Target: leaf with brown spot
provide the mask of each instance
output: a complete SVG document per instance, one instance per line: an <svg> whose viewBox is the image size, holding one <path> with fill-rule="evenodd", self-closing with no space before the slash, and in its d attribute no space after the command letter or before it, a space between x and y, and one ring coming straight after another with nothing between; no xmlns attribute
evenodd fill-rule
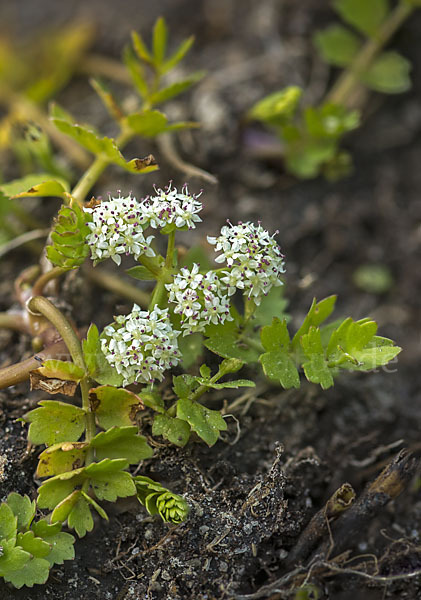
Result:
<svg viewBox="0 0 421 600"><path fill-rule="evenodd" d="M74 381L66 381L59 379L46 377L39 372L39 368L30 372L30 391L38 389L45 391L50 394L53 395L61 393L67 396L74 396L78 383Z"/></svg>
<svg viewBox="0 0 421 600"><path fill-rule="evenodd" d="M80 468L84 463L89 443L85 442L62 442L51 446L44 450L39 457L39 462L36 473L36 477L49 477L57 475Z"/></svg>
<svg viewBox="0 0 421 600"><path fill-rule="evenodd" d="M137 412L143 409L144 405L140 397L133 393L127 390L104 385L90 390L90 395L91 409L96 415L99 425L106 430L114 426L122 427L133 425L136 421L136 416Z"/></svg>

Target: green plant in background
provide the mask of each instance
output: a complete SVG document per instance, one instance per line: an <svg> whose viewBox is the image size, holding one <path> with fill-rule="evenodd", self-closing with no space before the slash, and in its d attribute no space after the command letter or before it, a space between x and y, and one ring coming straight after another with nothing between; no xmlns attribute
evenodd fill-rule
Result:
<svg viewBox="0 0 421 600"><path fill-rule="evenodd" d="M140 96L139 107L125 113L108 90L96 81L93 85L121 131L115 139L101 136L93 127L77 123L68 113L56 105L51 113L54 125L95 156L72 190L68 181L43 176L29 184L26 178L3 185L2 193L11 206L15 197L61 197L62 205L52 227L41 272L38 266L25 270L16 283L22 311L0 314L0 325L32 334L36 354L30 359L0 370L0 389L30 378L31 387L61 399L43 399L22 420L29 424L28 441L43 447L35 476L43 480L35 503L13 494L0 507L0 574L18 588L46 582L51 565L73 557L73 536L60 531L65 525L81 537L93 529L93 512L108 520L103 504L124 497L136 497L151 515L159 515L163 521L178 525L188 516L187 500L145 476L132 474L130 467L154 455L144 434L150 424L152 436L160 437L181 448L192 438L212 446L228 428L224 411L206 407L206 392L255 386L254 381L233 376L246 366L259 367L270 380L286 389L299 388L303 377L327 390L341 371L368 371L392 361L401 350L390 340L377 335L377 325L372 319L327 321L334 310L335 296L313 302L300 327L291 334L281 292L285 262L277 241L260 223L225 224L217 235L206 238L216 253L214 263L194 248L184 255L177 246L177 233L196 229L203 206L199 194L191 194L186 184L179 190L171 184L140 199L125 194L106 200L90 198L92 188L108 164L117 164L132 173L146 173L157 168L153 158L125 160L120 149L137 134L150 138L160 133L194 125L190 123L172 123L154 106L188 88L200 75L166 87L161 79L187 52L192 40L186 40L172 56L166 57L167 30L161 18L154 28L152 50L148 50L139 36L134 34L134 51L126 51L125 60ZM101 332L93 322L84 335L44 294L46 285L91 260L94 266L109 259L123 269L123 256L136 262L126 272L130 277L147 283L145 292L119 279L119 287L134 303L129 313L116 315ZM35 506L49 514L38 522L33 522Z"/></svg>
<svg viewBox="0 0 421 600"><path fill-rule="evenodd" d="M360 126L361 119L360 108L363 98L360 90L367 89L388 94L402 93L410 88L410 62L395 51L382 51L384 47L395 32L420 4L417 0L400 0L392 10L388 0L333 0L332 4L334 9L347 25L334 24L314 35L314 43L323 60L332 66L345 69L318 106L300 107L301 89L293 86L272 94L257 103L249 112L249 118L261 121L274 130L280 139L286 170L300 178L312 178L322 174L330 181L348 175L352 167L352 157L340 147L345 134Z"/></svg>

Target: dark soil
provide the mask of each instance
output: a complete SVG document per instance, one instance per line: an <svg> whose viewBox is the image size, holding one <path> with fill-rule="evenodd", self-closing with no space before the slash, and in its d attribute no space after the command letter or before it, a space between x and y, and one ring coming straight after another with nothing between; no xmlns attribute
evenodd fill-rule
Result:
<svg viewBox="0 0 421 600"><path fill-rule="evenodd" d="M1 3L1 23L21 35L83 15L98 24L94 50L116 58L133 28L147 36L156 17L163 13L176 40L195 32L197 41L187 63L191 69L207 68L208 76L195 90L170 105L174 114L203 121L202 130L181 135L176 142L183 158L218 176L218 186L192 179L192 188L204 187L206 233L215 233L225 220L260 220L269 230L279 229L279 239L287 258L287 293L290 311L297 324L313 299L338 294L338 314L375 317L382 333L404 348L396 365L365 376L345 375L327 393L304 384L299 392L284 392L256 376L256 392L242 398L227 397L228 405L236 402L226 435L211 449L193 440L183 451L159 442L154 458L145 462L141 471L186 497L192 509L186 524L170 528L130 501L107 507L110 524L98 523L93 532L76 543L76 560L54 568L46 585L17 591L0 582L1 599L104 600L223 600L246 598L294 598L293 585L315 584L318 594L307 598L368 599L421 598L421 576L408 576L421 568L421 501L418 476L411 476L402 495L390 503L377 495L374 508L356 519L356 527L330 544L328 532L310 550L292 579L283 577L295 567L287 559L310 520L341 485L348 481L359 495L403 447L419 455L421 328L420 302L421 204L421 13L408 20L392 44L412 61L413 90L395 97L369 96L362 128L346 140L355 160L355 174L337 185L320 180L299 183L284 173L281 164L260 162L250 156L243 116L248 107L265 94L292 83L305 86L308 102L319 99L330 80L312 50L311 36L316 28L334 18L327 2L275 0L162 0L152 3L123 0L61 3L22 1ZM26 451L26 430L17 419L39 400L24 384L0 392L1 501L13 490L35 497L36 450ZM114 312L123 310L125 302L72 275L61 292L81 327L93 320L102 327ZM126 155L156 154L162 171L139 180L111 169L94 191L101 195L121 189L145 196L154 181L163 186L170 178L181 184L186 177L167 165L159 147L133 142ZM107 118L97 110L97 99L82 78L77 78L59 99L83 120L94 120L99 127ZM383 295L371 295L354 286L353 273L361 264L383 264L393 273L394 285ZM33 258L21 249L0 262L0 311L14 303L13 279ZM0 356L3 366L30 356L30 341L22 335L0 331ZM226 398L217 394L207 400L209 407L220 407ZM337 570L325 562L348 550L335 563Z"/></svg>

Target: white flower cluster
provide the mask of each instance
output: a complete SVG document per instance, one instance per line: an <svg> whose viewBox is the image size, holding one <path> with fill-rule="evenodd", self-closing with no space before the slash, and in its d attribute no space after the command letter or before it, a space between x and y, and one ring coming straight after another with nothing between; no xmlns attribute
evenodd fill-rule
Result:
<svg viewBox="0 0 421 600"><path fill-rule="evenodd" d="M101 339L101 349L108 363L115 368L118 373L124 376L124 385L128 385L134 382L149 384L157 380L161 381L165 371L178 364L181 354L178 348L177 338L180 333L172 328L167 309L156 307L151 311L142 311L139 306L134 305L131 313L126 316L122 315L115 317L115 322L104 329L105 338Z"/></svg>
<svg viewBox="0 0 421 600"><path fill-rule="evenodd" d="M154 236L145 237L143 232L145 220L142 207L133 197L129 196L125 198L113 198L106 202L102 202L93 208L84 208L85 212L90 213L93 220L87 223L91 232L86 238L91 250L91 257L95 264L103 259L110 258L119 266L122 254L133 255L135 259L142 255L152 257L156 255L150 245Z"/></svg>
<svg viewBox="0 0 421 600"><path fill-rule="evenodd" d="M155 229L159 229L173 223L177 229L185 228L192 229L196 227L195 223L202 221L198 214L202 209L202 204L197 198L202 194L193 195L188 192L187 183L183 186L181 192L178 192L176 188L172 188L170 183L165 189L155 188L156 196L145 198L141 204L143 217L149 226Z"/></svg>
<svg viewBox="0 0 421 600"><path fill-rule="evenodd" d="M181 324L184 336L196 332L204 331L206 325L211 323L218 324L222 323L226 320L232 320L229 310L229 300L216 274L210 271L204 275L199 272L199 265L194 263L191 271L184 266L174 278L172 284L165 284L169 294L168 301L176 304L174 312L181 315Z"/></svg>
<svg viewBox="0 0 421 600"><path fill-rule="evenodd" d="M219 263L226 263L231 271L224 271L221 280L225 285L229 296L233 295L237 289L241 289L248 299L253 299L256 305L260 304L262 296L267 294L272 286L278 286L283 284L279 276L285 271L283 257L278 245L270 234L258 224L257 226L250 222L244 223L239 222L237 226L230 224L222 227L220 236L207 238L210 244L215 245L215 252L222 252L215 260Z"/></svg>

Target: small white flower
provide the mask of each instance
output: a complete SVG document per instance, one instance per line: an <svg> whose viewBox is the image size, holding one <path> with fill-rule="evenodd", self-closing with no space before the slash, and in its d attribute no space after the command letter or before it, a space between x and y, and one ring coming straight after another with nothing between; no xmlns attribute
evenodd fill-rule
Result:
<svg viewBox="0 0 421 600"><path fill-rule="evenodd" d="M131 313L126 316L122 315L115 317L115 323L104 328L105 337L101 339L101 349L106 359L124 378L124 386L136 382L151 384L157 379L161 381L165 371L178 364L181 354L178 348L177 338L180 332L173 329L168 314L168 309L161 309L157 306L151 311L143 311L135 304Z"/></svg>
<svg viewBox="0 0 421 600"><path fill-rule="evenodd" d="M202 221L198 214L202 209L202 204L197 198L202 194L193 195L188 192L187 184L185 184L179 193L176 188L172 188L170 183L166 189L155 188L156 196L146 198L142 201L141 206L144 222L154 229L159 229L173 223L177 229L185 228L192 229L196 227L195 223Z"/></svg>
<svg viewBox="0 0 421 600"><path fill-rule="evenodd" d="M87 223L91 231L87 238L87 242L91 249L91 258L95 263L110 257L116 264L120 265L122 254L133 255L135 259L142 255L152 257L156 255L151 247L152 236L145 238L143 231L146 223L146 219L142 212L141 206L134 197L129 196L125 198L113 198L106 202L102 202L93 208L84 208L85 212L91 213L92 221Z"/></svg>
<svg viewBox="0 0 421 600"><path fill-rule="evenodd" d="M231 320L229 299L215 273L211 271L204 275L199 272L199 265L194 263L191 271L184 266L174 278L174 282L165 285L169 293L168 302L176 304L174 312L181 315L181 326L183 330L183 336L196 332L204 331L206 325L212 323L217 324L222 323L226 320Z"/></svg>
<svg viewBox="0 0 421 600"><path fill-rule="evenodd" d="M280 278L281 273L285 272L283 256L278 245L270 234L258 224L257 226L250 222L244 223L239 222L237 226L230 224L222 227L220 237L208 237L208 242L215 246L215 251L222 253L214 259L219 263L226 263L230 270L224 271L221 281L224 285L229 296L233 295L237 289L241 289L248 299L253 299L256 305L260 304L262 296L267 294L272 286L279 286L283 283Z"/></svg>

